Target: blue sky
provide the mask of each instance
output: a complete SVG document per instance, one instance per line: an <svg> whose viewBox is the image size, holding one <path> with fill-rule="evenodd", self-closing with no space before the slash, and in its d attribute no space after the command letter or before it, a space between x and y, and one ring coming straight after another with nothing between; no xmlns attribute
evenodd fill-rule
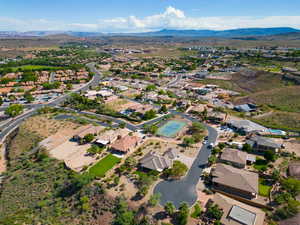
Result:
<svg viewBox="0 0 300 225"><path fill-rule="evenodd" d="M86 0L0 0L0 30L15 30L19 31L38 30L69 30L88 31L111 32L135 32L157 30L164 28L177 29L213 29L217 30L247 27L268 27L287 26L300 28L300 0L195 0Z"/></svg>

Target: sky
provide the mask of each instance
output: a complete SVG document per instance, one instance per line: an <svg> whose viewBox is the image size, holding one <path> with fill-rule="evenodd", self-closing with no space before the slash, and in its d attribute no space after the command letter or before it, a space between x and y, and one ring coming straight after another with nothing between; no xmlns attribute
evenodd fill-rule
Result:
<svg viewBox="0 0 300 225"><path fill-rule="evenodd" d="M300 29L300 0L50 0L0 0L0 31L79 31L102 32L106 33L111 32L141 32L154 31L164 29L202 29L219 30L254 27L291 27Z"/></svg>

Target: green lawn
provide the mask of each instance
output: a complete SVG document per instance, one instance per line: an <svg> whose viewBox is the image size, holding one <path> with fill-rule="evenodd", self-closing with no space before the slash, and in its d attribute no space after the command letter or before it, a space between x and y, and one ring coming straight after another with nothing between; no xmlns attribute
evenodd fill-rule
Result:
<svg viewBox="0 0 300 225"><path fill-rule="evenodd" d="M259 178L259 195L266 197L268 197L272 187L273 186L267 185L265 180L261 178Z"/></svg>
<svg viewBox="0 0 300 225"><path fill-rule="evenodd" d="M267 161L261 158L257 157L256 160L256 161L253 166L256 170L261 171L262 171L262 172L267 170Z"/></svg>
<svg viewBox="0 0 300 225"><path fill-rule="evenodd" d="M12 68L14 72L18 70L16 69L29 70L57 70L62 68L60 67L49 66L37 65L23 65L25 66L14 67Z"/></svg>
<svg viewBox="0 0 300 225"><path fill-rule="evenodd" d="M104 176L107 171L111 169L118 163L122 160L121 159L117 157L112 155L113 154L110 154L108 155L98 162L93 166L89 169L88 174L94 177L95 176Z"/></svg>

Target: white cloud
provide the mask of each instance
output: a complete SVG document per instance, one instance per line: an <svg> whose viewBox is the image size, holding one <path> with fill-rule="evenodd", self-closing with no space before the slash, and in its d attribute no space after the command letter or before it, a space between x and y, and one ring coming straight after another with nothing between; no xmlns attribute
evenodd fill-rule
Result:
<svg viewBox="0 0 300 225"><path fill-rule="evenodd" d="M49 21L44 19L27 21L25 20L20 20L9 18L0 18L0 30L19 30L23 31L28 30L64 30L87 31L112 32L137 32L150 31L164 29L209 29L218 30L255 27L289 27L300 28L300 16L280 16L258 17L188 17L182 10L169 6L162 13L139 18L133 15L126 17L122 17L99 20L94 23L66 23L59 21Z"/></svg>

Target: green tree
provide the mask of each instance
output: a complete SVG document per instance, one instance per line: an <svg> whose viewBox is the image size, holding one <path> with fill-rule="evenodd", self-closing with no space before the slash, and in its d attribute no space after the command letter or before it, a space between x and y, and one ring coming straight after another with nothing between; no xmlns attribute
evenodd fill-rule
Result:
<svg viewBox="0 0 300 225"><path fill-rule="evenodd" d="M293 217L298 213L299 213L300 203L297 201L293 199L288 201L287 205L286 205L282 207L277 209L272 217L276 220L281 220Z"/></svg>
<svg viewBox="0 0 300 225"><path fill-rule="evenodd" d="M288 202L293 199L293 196L288 192L284 192L277 194L274 198L275 202L278 204L283 204Z"/></svg>
<svg viewBox="0 0 300 225"><path fill-rule="evenodd" d="M156 117L156 111L152 109L150 110L145 112L144 116L143 117L144 120L148 120L152 119Z"/></svg>
<svg viewBox="0 0 300 225"><path fill-rule="evenodd" d="M187 202L186 204L185 202L181 204L179 208L177 219L179 225L186 225L188 220L189 212L189 205L188 207Z"/></svg>
<svg viewBox="0 0 300 225"><path fill-rule="evenodd" d="M149 206L153 207L157 205L159 203L161 196L161 194L159 193L157 193L152 195L151 194L150 198L148 202Z"/></svg>
<svg viewBox="0 0 300 225"><path fill-rule="evenodd" d="M287 191L293 195L295 198L299 193L300 195L300 180L299 180L292 178L288 178L282 181L282 187Z"/></svg>
<svg viewBox="0 0 300 225"><path fill-rule="evenodd" d="M278 182L280 178L280 171L276 169L274 169L271 176L272 176L272 179L276 182Z"/></svg>
<svg viewBox="0 0 300 225"><path fill-rule="evenodd" d="M154 84L150 84L146 87L146 91L149 91L147 92L152 91L156 90L156 86Z"/></svg>
<svg viewBox="0 0 300 225"><path fill-rule="evenodd" d="M195 141L193 137L184 137L183 141L183 145L187 147L192 146L190 145L195 144Z"/></svg>
<svg viewBox="0 0 300 225"><path fill-rule="evenodd" d="M168 110L166 106L167 105L162 105L162 106L159 111L159 112L164 113L168 112Z"/></svg>
<svg viewBox="0 0 300 225"><path fill-rule="evenodd" d="M97 145L94 144L89 148L87 150L88 153L93 155L98 154L100 154L103 150L103 148Z"/></svg>
<svg viewBox="0 0 300 225"><path fill-rule="evenodd" d="M204 131L205 129L205 128L201 123L197 122L193 122L192 125L189 130L190 130L192 134L195 133L200 133Z"/></svg>
<svg viewBox="0 0 300 225"><path fill-rule="evenodd" d="M219 220L222 218L223 212L219 207L217 204L212 204L213 203L209 204L209 205L206 211L206 215L210 218L212 219Z"/></svg>
<svg viewBox="0 0 300 225"><path fill-rule="evenodd" d="M88 134L87 134L83 137L84 143L89 143L93 141L94 139L94 134L90 133Z"/></svg>
<svg viewBox="0 0 300 225"><path fill-rule="evenodd" d="M120 198L120 199L117 200L117 203L115 208L114 211L116 215L114 220L112 224L115 225L135 225L134 215L135 217L135 215L133 211L129 210L128 206L125 200Z"/></svg>
<svg viewBox="0 0 300 225"><path fill-rule="evenodd" d="M208 159L208 163L211 165L215 163L216 163L217 159L218 158L214 155L211 155Z"/></svg>
<svg viewBox="0 0 300 225"><path fill-rule="evenodd" d="M67 83L66 86L67 89L70 90L74 87L73 86L72 83Z"/></svg>
<svg viewBox="0 0 300 225"><path fill-rule="evenodd" d="M172 202L167 202L164 207L164 209L168 216L172 217L174 214L176 210L176 208Z"/></svg>
<svg viewBox="0 0 300 225"><path fill-rule="evenodd" d="M10 105L7 109L6 107L5 114L11 117L14 117L23 113L23 109L24 109L23 105L17 104L14 104Z"/></svg>
<svg viewBox="0 0 300 225"><path fill-rule="evenodd" d="M252 152L252 148L250 144L247 143L246 142L243 146L242 150L248 152L248 153Z"/></svg>
<svg viewBox="0 0 300 225"><path fill-rule="evenodd" d="M30 103L34 101L34 98L31 93L27 91L27 92L24 93L24 97L27 102Z"/></svg>
<svg viewBox="0 0 300 225"><path fill-rule="evenodd" d="M173 164L172 168L165 170L164 173L165 176L174 178L178 178L186 174L186 173L188 169L188 167L184 164L181 162L177 160L176 159L173 163Z"/></svg>
<svg viewBox="0 0 300 225"><path fill-rule="evenodd" d="M276 158L276 154L271 150L268 150L264 152L264 157L269 163L270 161L274 162Z"/></svg>

